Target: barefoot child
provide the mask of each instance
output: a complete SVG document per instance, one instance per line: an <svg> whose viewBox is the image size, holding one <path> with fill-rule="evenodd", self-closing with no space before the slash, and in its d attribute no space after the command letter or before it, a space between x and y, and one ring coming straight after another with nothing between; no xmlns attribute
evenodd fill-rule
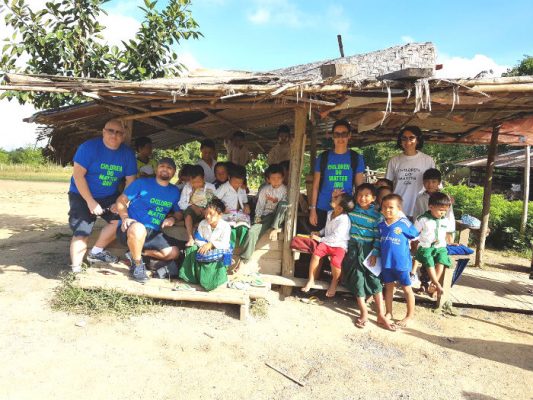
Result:
<svg viewBox="0 0 533 400"><path fill-rule="evenodd" d="M354 202L350 195L343 193L332 200L330 204L333 210L328 212L325 227L319 232L312 233L311 239L307 239L312 255L309 267L309 275L308 282L301 290L306 293L313 287L315 279L318 277L320 270L319 265L322 258L329 255L332 272L332 281L326 293L326 297L334 297L341 273L342 262L346 252L348 242L350 238L350 220L347 214L354 208ZM295 239L302 239L297 237Z"/></svg>
<svg viewBox="0 0 533 400"><path fill-rule="evenodd" d="M440 281L443 273L444 267L451 268L451 261L448 255L446 244L451 223L447 215L451 204L451 200L446 194L439 192L433 192L429 198L429 211L419 216L415 222L415 227L420 231L419 244L416 254L416 260L420 262L426 269L434 289L438 294L442 294L443 290Z"/></svg>
<svg viewBox="0 0 533 400"><path fill-rule="evenodd" d="M357 203L353 211L348 214L351 222L350 239L347 252L342 265L344 286L354 293L361 314L354 324L360 328L364 328L368 319L368 312L365 299L368 296L373 296L377 307L377 324L389 330L395 330L395 326L385 318L381 280L362 264L369 254L371 254L369 261L373 267L380 252L380 241L378 224L383 218L374 205L376 198L375 187L368 183L363 183L356 188L355 197Z"/></svg>
<svg viewBox="0 0 533 400"><path fill-rule="evenodd" d="M190 167L190 180L183 188L178 205L185 212L183 212L188 238L186 246L191 246L194 244L193 233L193 229L194 225L200 222L204 217L205 207L214 196L215 188L213 184L204 181L204 171L202 167L198 165Z"/></svg>
<svg viewBox="0 0 533 400"><path fill-rule="evenodd" d="M381 241L381 251L382 277L385 284L386 317L392 319L392 305L395 283L399 282L403 290L407 305L407 313L404 319L396 324L405 328L414 315L415 299L411 284L410 274L412 266L409 241L417 237L419 233L409 220L405 217L402 211L402 197L396 194L391 194L384 197L382 204L382 213L385 219L378 224Z"/></svg>
<svg viewBox="0 0 533 400"><path fill-rule="evenodd" d="M185 250L185 258L179 270L179 278L189 283L198 283L205 289L209 291L214 289L227 282L227 268L231 263L231 256L232 250L230 243L231 227L222 218L225 206L221 200L214 198L207 206L205 210L205 219L201 221L195 234L195 244Z"/></svg>

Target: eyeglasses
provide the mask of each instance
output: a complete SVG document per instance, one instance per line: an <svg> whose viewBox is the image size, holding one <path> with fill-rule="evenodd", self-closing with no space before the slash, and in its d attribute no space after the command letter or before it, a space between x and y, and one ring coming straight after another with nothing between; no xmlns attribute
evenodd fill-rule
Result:
<svg viewBox="0 0 533 400"><path fill-rule="evenodd" d="M104 128L104 130L105 130L112 135L114 135L121 136L125 134L125 132L121 130L117 130L110 128Z"/></svg>
<svg viewBox="0 0 533 400"><path fill-rule="evenodd" d="M346 138L350 137L350 132L348 131L334 131L333 134L333 138Z"/></svg>
<svg viewBox="0 0 533 400"><path fill-rule="evenodd" d="M418 138L416 136L402 136L401 139L401 141L408 142L406 141L413 142Z"/></svg>

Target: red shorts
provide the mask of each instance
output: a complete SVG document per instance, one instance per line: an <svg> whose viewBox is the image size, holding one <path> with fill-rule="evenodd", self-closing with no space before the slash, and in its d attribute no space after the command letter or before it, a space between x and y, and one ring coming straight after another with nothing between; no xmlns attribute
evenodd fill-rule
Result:
<svg viewBox="0 0 533 400"><path fill-rule="evenodd" d="M343 259L345 255L346 250L340 247L331 247L323 243L319 243L315 250L314 249L313 255L317 256L321 258L325 256L330 256L330 262L331 266L337 268L341 268Z"/></svg>

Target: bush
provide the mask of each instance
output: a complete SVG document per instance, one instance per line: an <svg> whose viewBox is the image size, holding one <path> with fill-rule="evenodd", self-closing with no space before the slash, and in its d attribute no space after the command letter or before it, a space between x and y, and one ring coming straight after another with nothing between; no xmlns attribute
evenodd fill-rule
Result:
<svg viewBox="0 0 533 400"><path fill-rule="evenodd" d="M40 165L44 164L46 160L45 159L42 153L42 149L29 146L24 148L19 148L10 152L9 151L9 155L8 162L14 164Z"/></svg>
<svg viewBox="0 0 533 400"><path fill-rule="evenodd" d="M529 248L530 242L533 238L533 202L529 202L528 214L525 237L521 238L519 234L520 221L522 213L523 201L508 201L502 194L493 194L491 197L491 203L489 225L491 232L487 239L487 243L499 249L511 249L519 251ZM442 190L454 198L454 211L456 218L460 218L464 214L468 214L480 218L482 213L483 187L477 187L471 188L464 185L457 185L455 186L447 186Z"/></svg>

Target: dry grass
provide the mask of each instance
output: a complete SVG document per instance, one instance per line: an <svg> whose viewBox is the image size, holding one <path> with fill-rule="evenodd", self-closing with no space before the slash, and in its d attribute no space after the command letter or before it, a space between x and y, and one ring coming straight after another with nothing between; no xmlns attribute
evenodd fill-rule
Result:
<svg viewBox="0 0 533 400"><path fill-rule="evenodd" d="M0 179L7 180L41 181L50 182L68 182L72 174L72 167L69 166L65 167L53 164L38 165L24 164L0 164Z"/></svg>

